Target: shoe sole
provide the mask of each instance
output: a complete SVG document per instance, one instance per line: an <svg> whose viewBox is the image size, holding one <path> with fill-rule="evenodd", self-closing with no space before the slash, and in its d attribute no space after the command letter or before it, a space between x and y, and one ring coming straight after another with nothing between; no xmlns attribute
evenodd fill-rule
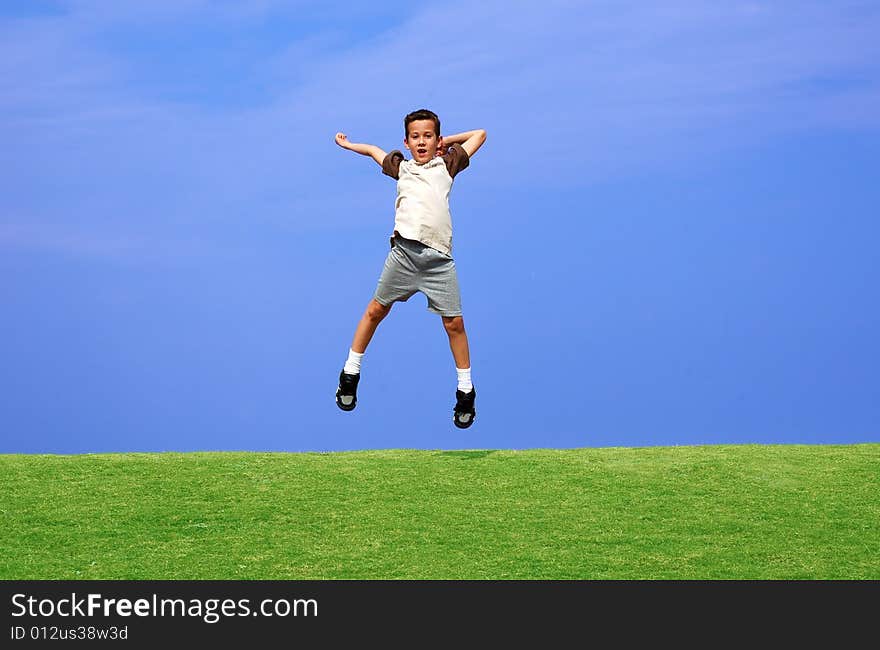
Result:
<svg viewBox="0 0 880 650"><path fill-rule="evenodd" d="M340 400L340 396L341 395L337 394L336 399L336 403L339 408L344 411L349 412L355 409L357 402L356 397L350 405L344 405Z"/></svg>
<svg viewBox="0 0 880 650"><path fill-rule="evenodd" d="M463 429L469 428L475 420L475 413L471 415L471 416L468 422L464 423L460 422L457 417L453 416L453 421L456 427Z"/></svg>

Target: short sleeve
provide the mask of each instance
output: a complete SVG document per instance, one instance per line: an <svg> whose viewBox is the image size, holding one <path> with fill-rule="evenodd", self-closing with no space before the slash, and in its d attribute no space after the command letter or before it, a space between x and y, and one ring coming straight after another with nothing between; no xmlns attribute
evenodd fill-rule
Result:
<svg viewBox="0 0 880 650"><path fill-rule="evenodd" d="M449 146L446 154L442 155L451 178L455 178L456 174L469 166L469 155L460 144L456 143Z"/></svg>
<svg viewBox="0 0 880 650"><path fill-rule="evenodd" d="M399 150L394 150L387 154L382 163L382 173L395 179L399 179L399 170L400 164L404 159L403 153Z"/></svg>

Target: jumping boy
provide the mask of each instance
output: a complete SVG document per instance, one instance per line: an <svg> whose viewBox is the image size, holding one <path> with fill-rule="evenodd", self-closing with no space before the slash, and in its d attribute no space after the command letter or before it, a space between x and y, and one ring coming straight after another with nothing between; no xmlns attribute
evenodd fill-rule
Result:
<svg viewBox="0 0 880 650"><path fill-rule="evenodd" d="M344 411L353 411L357 402L356 394L362 358L378 325L390 311L394 302L406 300L420 290L427 298L429 311L440 315L448 337L458 376L453 422L459 428L468 428L475 419L475 390L472 382L468 342L463 322L456 268L452 255L452 226L448 200L454 177L469 165L470 159L486 140L486 130L476 130L444 137L440 135L440 119L432 111L421 109L404 116L405 146L412 154L412 160L406 160L400 149L387 153L377 146L349 142L345 133L336 133L335 140L339 146L373 158L382 168L383 173L397 180L394 228L389 252L375 292L356 328L347 359L340 374L335 403Z"/></svg>

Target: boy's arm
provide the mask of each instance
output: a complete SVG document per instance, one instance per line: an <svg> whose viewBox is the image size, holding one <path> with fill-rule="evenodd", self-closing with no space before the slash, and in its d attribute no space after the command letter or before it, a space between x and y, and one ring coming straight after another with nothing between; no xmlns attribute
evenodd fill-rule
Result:
<svg viewBox="0 0 880 650"><path fill-rule="evenodd" d="M456 143L461 144L464 149L467 153L469 157L473 156L486 140L486 131L482 129L478 129L448 136L443 136L443 154L448 146Z"/></svg>
<svg viewBox="0 0 880 650"><path fill-rule="evenodd" d="M363 155L371 156L381 167L386 156L386 152L377 146L369 144L354 143L350 142L345 134L340 132L336 134L335 139L336 143L341 147Z"/></svg>

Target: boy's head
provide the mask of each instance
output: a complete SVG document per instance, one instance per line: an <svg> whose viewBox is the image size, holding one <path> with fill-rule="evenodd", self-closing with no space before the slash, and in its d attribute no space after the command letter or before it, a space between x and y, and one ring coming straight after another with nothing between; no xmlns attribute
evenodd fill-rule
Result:
<svg viewBox="0 0 880 650"><path fill-rule="evenodd" d="M416 163L423 164L433 159L438 149L442 144L442 137L440 133L440 121L438 116L432 111L425 109L421 109L408 114L404 119L405 133L404 144L411 152Z"/></svg>

